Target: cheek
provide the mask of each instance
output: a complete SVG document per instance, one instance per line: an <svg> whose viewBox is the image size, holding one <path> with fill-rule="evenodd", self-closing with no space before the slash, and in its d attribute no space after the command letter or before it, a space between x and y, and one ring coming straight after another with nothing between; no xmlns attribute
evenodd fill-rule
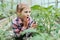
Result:
<svg viewBox="0 0 60 40"><path fill-rule="evenodd" d="M22 15L22 17L25 17L26 16L23 12Z"/></svg>
<svg viewBox="0 0 60 40"><path fill-rule="evenodd" d="M27 14L24 14L24 16L27 16Z"/></svg>
<svg viewBox="0 0 60 40"><path fill-rule="evenodd" d="M24 11L23 10L21 14L24 15L25 15Z"/></svg>
<svg viewBox="0 0 60 40"><path fill-rule="evenodd" d="M26 13L22 13L22 15L26 16L27 14Z"/></svg>

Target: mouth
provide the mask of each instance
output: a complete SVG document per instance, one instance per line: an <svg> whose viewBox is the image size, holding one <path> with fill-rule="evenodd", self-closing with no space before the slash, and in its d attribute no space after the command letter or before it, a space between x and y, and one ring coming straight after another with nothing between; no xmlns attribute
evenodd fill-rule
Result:
<svg viewBox="0 0 60 40"><path fill-rule="evenodd" d="M28 22L30 19L28 16L27 18Z"/></svg>
<svg viewBox="0 0 60 40"><path fill-rule="evenodd" d="M29 18L28 16L27 18Z"/></svg>

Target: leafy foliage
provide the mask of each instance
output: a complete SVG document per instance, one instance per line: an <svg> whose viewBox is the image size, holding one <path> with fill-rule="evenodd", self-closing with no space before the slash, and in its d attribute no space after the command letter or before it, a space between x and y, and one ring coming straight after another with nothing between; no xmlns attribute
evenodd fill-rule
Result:
<svg viewBox="0 0 60 40"><path fill-rule="evenodd" d="M60 9L57 9L52 6L49 6L49 7L42 7L43 6L35 5L30 8L32 9L32 14L31 15L33 19L36 21L38 25L36 30L35 29L28 29L24 31L21 34L23 35L23 34L25 34L25 33L30 33L33 32L34 36L30 38L28 38L28 40L37 40L38 39L38 40L60 40L60 25L59 25L59 21L60 21ZM10 36L10 35L13 35L13 33L12 32L9 32L9 30L3 30L3 29L2 30L0 30L0 40L13 40L13 38L11 38L12 36ZM4 26L4 29L8 28L9 29L10 26L9 25ZM5 28L5 27L7 27ZM9 35L9 36L8 36Z"/></svg>
<svg viewBox="0 0 60 40"><path fill-rule="evenodd" d="M34 20L37 21L38 24L38 29L40 29L41 32L47 32L50 33L52 29L54 27L54 28L58 26L60 27L59 24L56 21L57 19L59 20L58 18L60 17L60 14L59 11L58 12L56 10L59 10L54 8L53 6L50 6L46 8L45 7L41 7L42 6L36 5L31 7L32 8L32 16ZM56 16L57 15L57 16ZM58 25L57 24L58 24ZM56 25L57 25L57 26Z"/></svg>

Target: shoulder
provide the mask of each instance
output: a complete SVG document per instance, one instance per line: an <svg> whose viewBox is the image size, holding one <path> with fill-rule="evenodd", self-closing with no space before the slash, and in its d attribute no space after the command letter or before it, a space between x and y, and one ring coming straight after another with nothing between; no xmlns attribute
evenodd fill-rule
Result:
<svg viewBox="0 0 60 40"><path fill-rule="evenodd" d="M17 17L13 19L12 22L12 23L17 24L17 20L16 22L17 18Z"/></svg>

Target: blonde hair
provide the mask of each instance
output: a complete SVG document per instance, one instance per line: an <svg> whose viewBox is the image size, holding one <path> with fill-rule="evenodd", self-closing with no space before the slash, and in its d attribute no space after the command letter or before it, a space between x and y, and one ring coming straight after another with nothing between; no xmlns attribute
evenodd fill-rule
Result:
<svg viewBox="0 0 60 40"><path fill-rule="evenodd" d="M17 5L16 11L18 12L22 12L24 8L30 7L26 4L21 4L21 3Z"/></svg>

